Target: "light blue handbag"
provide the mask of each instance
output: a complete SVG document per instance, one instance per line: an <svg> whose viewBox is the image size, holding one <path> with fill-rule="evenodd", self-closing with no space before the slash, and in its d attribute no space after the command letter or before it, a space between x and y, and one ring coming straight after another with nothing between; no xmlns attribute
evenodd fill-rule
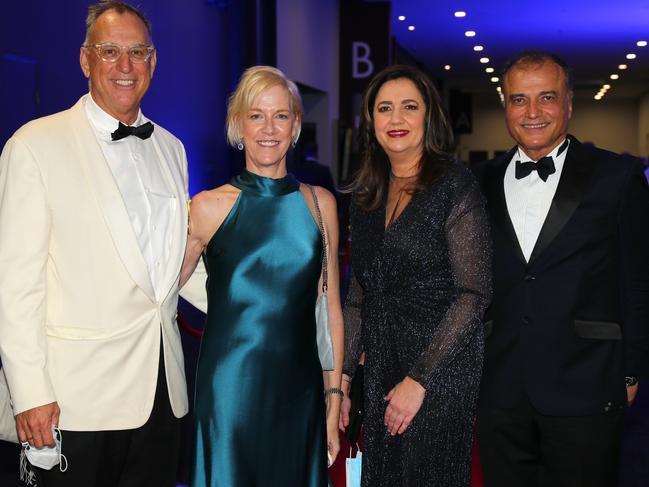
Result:
<svg viewBox="0 0 649 487"><path fill-rule="evenodd" d="M321 213L316 195L313 187L309 185L314 202L317 218L317 222L321 232L323 252L322 257L322 292L317 299L315 307L316 331L317 346L322 369L325 371L334 370L335 366L333 346L330 329L328 311L327 281L328 277L327 272L328 268L327 263L327 242Z"/></svg>

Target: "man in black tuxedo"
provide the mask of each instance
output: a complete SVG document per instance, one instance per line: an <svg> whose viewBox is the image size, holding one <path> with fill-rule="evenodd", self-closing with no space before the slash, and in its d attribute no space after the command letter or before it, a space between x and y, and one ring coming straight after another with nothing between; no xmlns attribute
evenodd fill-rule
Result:
<svg viewBox="0 0 649 487"><path fill-rule="evenodd" d="M487 487L614 487L617 482L617 468L624 410L638 391L638 378L647 375L649 356L649 189L640 168L631 159L585 145L567 133L572 109L572 83L569 69L561 59L547 53L527 51L508 63L502 78L506 126L518 145L505 155L477 166L476 173L488 202L493 237L494 298L486 317L486 352L478 418L479 446Z"/></svg>

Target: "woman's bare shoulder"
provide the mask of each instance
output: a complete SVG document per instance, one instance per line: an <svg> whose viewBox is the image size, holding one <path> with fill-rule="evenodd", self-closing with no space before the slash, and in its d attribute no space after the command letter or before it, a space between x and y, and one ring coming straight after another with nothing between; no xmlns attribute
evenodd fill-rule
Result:
<svg viewBox="0 0 649 487"><path fill-rule="evenodd" d="M312 186L318 200L318 203L322 211L326 213L336 213L336 199L334 195L328 190L323 187L319 186Z"/></svg>
<svg viewBox="0 0 649 487"><path fill-rule="evenodd" d="M195 195L191 200L190 207L192 214L196 212L211 212L220 210L224 206L231 206L237 198L240 193L240 190L230 184L226 184L213 189L203 191Z"/></svg>
<svg viewBox="0 0 649 487"><path fill-rule="evenodd" d="M234 205L241 191L230 184L227 184L210 190L206 190L199 193L192 198L190 204L190 231L200 236L201 240L207 240L220 226Z"/></svg>

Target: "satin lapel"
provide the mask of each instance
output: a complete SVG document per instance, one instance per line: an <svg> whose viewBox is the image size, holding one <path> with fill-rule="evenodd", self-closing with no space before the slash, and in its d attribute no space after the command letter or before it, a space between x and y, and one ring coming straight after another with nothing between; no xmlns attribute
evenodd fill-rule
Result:
<svg viewBox="0 0 649 487"><path fill-rule="evenodd" d="M586 152L582 145L572 137L562 172L560 181L553 199L547 216L542 227L530 258L530 263L536 259L556 237L571 217L582 200L590 178L590 168Z"/></svg>
<svg viewBox="0 0 649 487"><path fill-rule="evenodd" d="M165 272L160 283L160 293L161 299L165 298L179 276L182 262L187 235L187 226L188 220L185 189L181 174L174 176L181 164L187 164L184 160L179 162L175 156L175 146L163 151L156 139L153 139L156 154L168 188L174 197L174 207L172 213L174 220L171 225L171 240L169 248L169 258ZM166 142L161 135L160 141Z"/></svg>
<svg viewBox="0 0 649 487"><path fill-rule="evenodd" d="M506 201L504 189L504 177L509 162L513 156L513 149L503 156L500 159L495 165L486 168L485 181L485 191L493 221L494 221L510 242L513 250L519 260L526 264L525 259L508 211Z"/></svg>
<svg viewBox="0 0 649 487"><path fill-rule="evenodd" d="M70 130L77 145L79 158L87 180L92 187L115 246L125 267L134 281L152 301L156 300L148 270L140 249L121 194L85 114L83 104L80 100L71 110L71 118Z"/></svg>

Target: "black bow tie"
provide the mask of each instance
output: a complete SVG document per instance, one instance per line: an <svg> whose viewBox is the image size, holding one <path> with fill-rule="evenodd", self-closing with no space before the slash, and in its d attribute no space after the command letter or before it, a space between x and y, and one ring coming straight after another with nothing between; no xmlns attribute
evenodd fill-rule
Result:
<svg viewBox="0 0 649 487"><path fill-rule="evenodd" d="M131 135L133 135L143 140L149 138L153 132L155 126L150 122L145 123L137 127L124 125L123 123L119 122L118 129L111 133L111 137L113 141L116 141L122 139Z"/></svg>
<svg viewBox="0 0 649 487"><path fill-rule="evenodd" d="M548 179L549 175L555 173L556 169L553 160L551 156L545 156L537 161L536 163L531 161L526 162L516 161L515 174L516 179L521 179L527 177L532 171L536 170L539 176L544 182Z"/></svg>
<svg viewBox="0 0 649 487"><path fill-rule="evenodd" d="M546 156L535 162L531 161L526 162L516 161L515 174L516 179L521 179L527 177L531 172L536 170L540 178L541 178L545 183L550 175L556 172L556 170L552 156ZM566 139L557 152L556 156L559 156L567 147L569 143L568 139Z"/></svg>

